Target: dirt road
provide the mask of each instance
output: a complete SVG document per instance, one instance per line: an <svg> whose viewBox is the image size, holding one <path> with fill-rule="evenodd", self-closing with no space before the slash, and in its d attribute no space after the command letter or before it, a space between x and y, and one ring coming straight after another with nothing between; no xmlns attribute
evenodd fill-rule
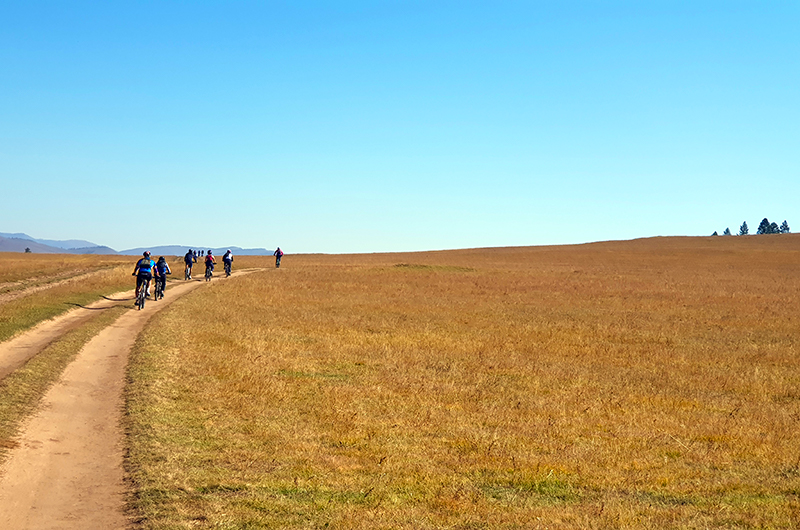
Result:
<svg viewBox="0 0 800 530"><path fill-rule="evenodd" d="M0 380L24 364L31 358L38 354L51 343L59 338L69 331L76 328L90 319L99 311L121 304L133 303L134 291L119 293L84 307L80 307L53 319L42 322L29 331L0 344Z"/></svg>
<svg viewBox="0 0 800 530"><path fill-rule="evenodd" d="M0 528L20 530L123 529L130 525L124 512L123 435L121 424L125 370L130 349L149 318L180 296L205 283L193 281L170 285L165 298L157 302L150 301L141 312L133 308L88 342L43 399L38 412L28 420L19 439L19 446L13 450L0 471ZM23 363L59 336L89 318L82 313L91 309L81 309L40 326L0 346L0 371ZM105 299L98 307L119 302ZM6 363L5 356L14 359Z"/></svg>

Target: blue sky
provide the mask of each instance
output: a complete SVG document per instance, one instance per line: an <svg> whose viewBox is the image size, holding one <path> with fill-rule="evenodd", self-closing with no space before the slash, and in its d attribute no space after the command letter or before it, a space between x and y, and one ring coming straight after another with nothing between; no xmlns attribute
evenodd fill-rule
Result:
<svg viewBox="0 0 800 530"><path fill-rule="evenodd" d="M368 252L573 243L665 235L705 235L747 222L753 231L763 217L800 227L800 2L613 1L131 2L0 2L0 186L3 191L0 230L51 239L86 239L118 249L169 244L282 248L288 252Z"/></svg>

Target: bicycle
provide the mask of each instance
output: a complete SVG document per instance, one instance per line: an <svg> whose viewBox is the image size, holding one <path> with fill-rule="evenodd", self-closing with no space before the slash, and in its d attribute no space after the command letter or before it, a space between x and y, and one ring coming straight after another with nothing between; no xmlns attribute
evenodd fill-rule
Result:
<svg viewBox="0 0 800 530"><path fill-rule="evenodd" d="M224 268L226 276L227 277L229 277L231 275L231 271L232 265L230 262L225 262L224 264Z"/></svg>
<svg viewBox="0 0 800 530"><path fill-rule="evenodd" d="M211 281L213 272L213 268L209 267L207 267L205 273L205 281Z"/></svg>
<svg viewBox="0 0 800 530"><path fill-rule="evenodd" d="M165 278L160 276L155 279L155 295L154 300L156 301L160 299L163 299L164 295L165 282Z"/></svg>
<svg viewBox="0 0 800 530"><path fill-rule="evenodd" d="M136 300L136 306L140 311L144 307L147 295L147 291L149 284L149 279L141 283L138 294Z"/></svg>
<svg viewBox="0 0 800 530"><path fill-rule="evenodd" d="M186 281L191 280L191 267L188 265L186 265L185 270L185 278L184 278Z"/></svg>

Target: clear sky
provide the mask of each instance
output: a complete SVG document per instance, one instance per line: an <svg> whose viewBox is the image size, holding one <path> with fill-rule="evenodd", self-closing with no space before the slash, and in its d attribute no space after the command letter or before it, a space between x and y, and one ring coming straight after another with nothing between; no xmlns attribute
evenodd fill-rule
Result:
<svg viewBox="0 0 800 530"><path fill-rule="evenodd" d="M664 235L705 235L747 222L753 232L763 217L800 229L800 1L450 1L54 2L0 0L0 232L23 232L46 239L85 239L118 249L169 244L282 248L287 252L367 252L572 243Z"/></svg>

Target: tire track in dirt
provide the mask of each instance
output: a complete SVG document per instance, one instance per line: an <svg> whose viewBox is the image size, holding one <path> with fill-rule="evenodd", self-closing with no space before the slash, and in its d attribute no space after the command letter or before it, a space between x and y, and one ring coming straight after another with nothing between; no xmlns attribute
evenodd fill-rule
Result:
<svg viewBox="0 0 800 530"><path fill-rule="evenodd" d="M206 282L193 281L171 287L163 301L147 303L142 311L128 311L88 342L64 372L59 380L44 396L38 411L26 422L18 439L20 445L10 452L8 459L0 471L0 527L18 530L45 530L124 529L129 527L130 522L124 512L125 494L123 464L124 437L121 426L125 373L130 349L150 318L174 300ZM36 328L25 335L36 335Z"/></svg>

